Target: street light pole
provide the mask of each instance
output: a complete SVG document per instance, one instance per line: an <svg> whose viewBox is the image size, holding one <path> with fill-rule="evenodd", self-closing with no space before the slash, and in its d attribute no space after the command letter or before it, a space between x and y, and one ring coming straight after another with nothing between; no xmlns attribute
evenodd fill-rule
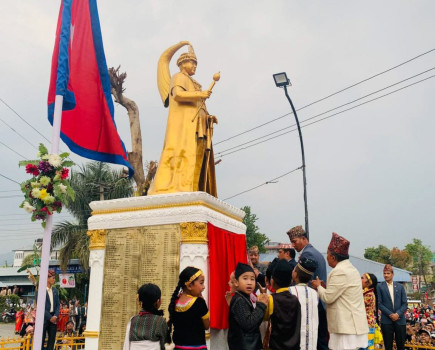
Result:
<svg viewBox="0 0 435 350"><path fill-rule="evenodd" d="M307 201L306 178L306 169L305 160L304 147L302 135L300 126L296 111L287 90L287 86L291 84L285 72L280 73L272 74L277 87L283 87L287 98L294 114L298 130L300 140L302 159L303 180L304 194L305 218L305 231L307 239L309 239L309 233L308 212Z"/></svg>
<svg viewBox="0 0 435 350"><path fill-rule="evenodd" d="M306 177L306 172L305 157L303 139L301 131L300 125L296 111L287 90L287 85L283 86L285 93L285 94L291 106L296 122L298 130L300 141L301 150L302 158L303 183L304 191L304 196L305 218L305 230L307 238L308 240L309 238L309 230L308 211L307 200Z"/></svg>

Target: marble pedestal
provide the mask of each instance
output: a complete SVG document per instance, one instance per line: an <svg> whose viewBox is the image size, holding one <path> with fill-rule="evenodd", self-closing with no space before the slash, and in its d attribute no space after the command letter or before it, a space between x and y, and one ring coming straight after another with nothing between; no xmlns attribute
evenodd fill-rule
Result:
<svg viewBox="0 0 435 350"><path fill-rule="evenodd" d="M97 350L99 346L103 299L103 286L106 272L105 267L107 234L115 229L131 229L160 227L169 225L179 231L179 271L188 266L194 266L203 270L206 280L206 288L203 294L207 302L209 297L209 283L207 223L231 232L244 235L246 227L242 222L244 212L204 192L186 192L179 193L93 202L90 205L93 211L92 215L88 222L90 242L90 279L87 322L87 328L85 333L87 350ZM209 349L226 349L224 332L211 329L208 341ZM125 331L125 324L116 325ZM158 286L160 281L155 281ZM128 282L120 280L120 283Z"/></svg>

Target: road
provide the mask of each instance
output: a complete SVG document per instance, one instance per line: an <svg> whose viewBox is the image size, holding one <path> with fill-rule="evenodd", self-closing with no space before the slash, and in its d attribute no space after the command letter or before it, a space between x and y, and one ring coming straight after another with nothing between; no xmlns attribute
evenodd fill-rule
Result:
<svg viewBox="0 0 435 350"><path fill-rule="evenodd" d="M11 337L11 338L15 336L14 331L15 323L6 323L0 322L0 339L3 338Z"/></svg>

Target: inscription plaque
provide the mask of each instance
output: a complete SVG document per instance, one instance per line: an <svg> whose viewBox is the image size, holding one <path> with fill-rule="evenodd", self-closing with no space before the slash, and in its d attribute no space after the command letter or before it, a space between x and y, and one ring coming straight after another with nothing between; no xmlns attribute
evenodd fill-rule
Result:
<svg viewBox="0 0 435 350"><path fill-rule="evenodd" d="M99 341L99 349L110 350L117 350L122 349L127 323L132 316L138 313L140 307L137 301L137 290L143 283L153 283L159 286L162 292L162 304L161 309L165 311L165 316L168 320L167 309L173 292L178 282L179 264L180 229L178 224L146 227L138 227L107 230L103 290L102 308Z"/></svg>

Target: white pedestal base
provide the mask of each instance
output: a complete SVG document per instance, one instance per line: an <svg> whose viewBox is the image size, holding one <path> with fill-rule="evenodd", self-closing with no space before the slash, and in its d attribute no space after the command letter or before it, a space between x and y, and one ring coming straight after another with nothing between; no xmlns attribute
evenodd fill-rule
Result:
<svg viewBox="0 0 435 350"><path fill-rule="evenodd" d="M204 192L188 192L142 197L134 197L114 200L94 202L90 204L93 211L92 216L88 221L90 241L90 264L91 270L87 320L86 341L85 346L87 350L98 350L101 315L103 281L104 275L105 243L105 229L139 227L170 224L180 224L181 234L180 257L180 271L188 266L194 266L199 268L204 272L206 279L206 286L204 297L208 303L209 297L209 272L207 230L207 223L228 231L239 234L244 234L247 228L242 222L244 212ZM227 331L212 329L207 344L210 349L227 349L226 336Z"/></svg>

